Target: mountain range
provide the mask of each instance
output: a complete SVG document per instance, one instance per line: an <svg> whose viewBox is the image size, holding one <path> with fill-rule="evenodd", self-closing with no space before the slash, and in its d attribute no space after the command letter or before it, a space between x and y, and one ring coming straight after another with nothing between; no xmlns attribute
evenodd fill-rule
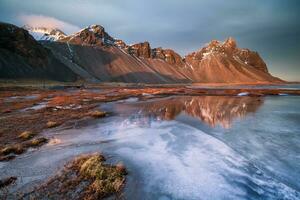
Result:
<svg viewBox="0 0 300 200"><path fill-rule="evenodd" d="M11 24L4 23L0 23L0 78L45 79L64 81L72 81L81 80L89 82L116 82L139 83L275 83L279 83L284 81L271 75L265 63L258 53L247 49L238 48L236 41L231 37L223 42L214 40L198 50L182 57L172 49L164 49L160 47L152 48L149 42L144 42L130 45L126 44L123 40L117 39L109 35L101 25L91 25L71 35L67 35L58 29L53 29L42 27L31 27L26 25L21 28Z"/></svg>

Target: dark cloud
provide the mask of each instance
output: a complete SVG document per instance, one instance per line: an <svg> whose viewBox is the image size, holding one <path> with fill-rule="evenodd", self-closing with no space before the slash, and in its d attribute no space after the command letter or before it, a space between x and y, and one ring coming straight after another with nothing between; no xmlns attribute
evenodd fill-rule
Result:
<svg viewBox="0 0 300 200"><path fill-rule="evenodd" d="M254 0L250 1L230 0L226 1L218 0L191 0L185 1L163 0L142 1L138 0L63 0L42 1L38 0L0 0L0 20L13 23L19 25L23 25L19 15L41 15L54 18L67 24L83 28L90 24L102 24L112 36L124 39L128 44L146 40L150 41L152 46L161 46L174 49L183 55L199 48L212 39L223 40L230 36L236 37L240 47L246 47L258 51L267 62L270 70L275 75L291 80L300 80L300 0L294 0Z"/></svg>

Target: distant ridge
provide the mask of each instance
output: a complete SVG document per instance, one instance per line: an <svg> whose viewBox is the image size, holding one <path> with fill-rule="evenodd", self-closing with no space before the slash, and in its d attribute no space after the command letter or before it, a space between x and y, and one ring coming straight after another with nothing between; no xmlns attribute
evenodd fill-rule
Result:
<svg viewBox="0 0 300 200"><path fill-rule="evenodd" d="M247 49L241 49L237 47L236 41L232 38L228 38L225 42L221 42L214 40L204 47L195 52L190 53L183 58L172 49L152 48L148 41L131 45L127 45L124 41L115 38L109 35L101 25L91 25L71 35L66 35L61 31L57 29L35 28L26 26L25 28L32 34L36 31L47 35L38 39L43 46L35 42L33 45L33 37L27 37L22 40L26 40L31 41L31 46L25 42L24 45L29 48L36 47L47 49L45 54L58 61L63 67L46 66L38 69L47 71L49 67L55 68L58 77L66 70L74 77L74 73L77 79L96 82L112 82L155 83L223 83L279 83L284 81L272 76L269 72L265 63L258 53ZM25 30L12 25L2 23L0 35L1 37L0 49L13 52L17 49L17 46L12 47L11 41L1 35L9 34L13 35L16 33L7 31L12 27L18 32L22 32L26 35ZM15 64L4 57L0 56L0 72L6 72L0 77L5 78L14 77L14 72L19 70L22 66L22 63ZM29 56L22 54L23 59L28 60ZM7 77L7 71L11 71L9 77ZM15 70L10 70L12 63ZM25 64L30 66L33 64L28 62ZM15 77L19 78L21 74L17 74ZM23 76L27 76L25 71Z"/></svg>

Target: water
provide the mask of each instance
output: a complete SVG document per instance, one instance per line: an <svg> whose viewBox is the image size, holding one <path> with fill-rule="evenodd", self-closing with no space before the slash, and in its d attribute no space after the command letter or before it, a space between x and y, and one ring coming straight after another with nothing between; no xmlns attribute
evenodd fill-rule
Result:
<svg viewBox="0 0 300 200"><path fill-rule="evenodd" d="M275 84L269 85L265 84L267 85L235 85L227 86L229 85L221 86L223 85L218 86L214 86L196 85L188 86L191 88L198 88L207 89L211 88L230 89L284 89L295 90L299 90L300 88L300 84Z"/></svg>
<svg viewBox="0 0 300 200"><path fill-rule="evenodd" d="M101 151L109 158L109 162L123 161L127 167L129 174L124 194L127 199L300 199L300 98L295 96L273 97L223 97L203 96L201 97L171 97L140 102L133 99L103 105L102 109L113 112L113 116L88 122L82 121L71 129L60 128L44 134L52 138L49 144L39 149L22 155L15 160L0 165L0 174L21 176L13 190L18 191L29 189L35 183L40 182L52 174L74 156L83 153Z"/></svg>

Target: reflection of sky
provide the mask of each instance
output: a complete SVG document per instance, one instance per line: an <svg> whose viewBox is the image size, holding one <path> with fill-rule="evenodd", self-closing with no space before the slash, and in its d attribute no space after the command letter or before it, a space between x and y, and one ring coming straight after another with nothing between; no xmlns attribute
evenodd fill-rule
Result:
<svg viewBox="0 0 300 200"><path fill-rule="evenodd" d="M247 1L233 0L229 1L213 0L191 0L187 1L161 0L144 1L134 0L115 0L111 1L99 0L80 1L66 0L53 0L49 1L31 0L22 1L16 0L0 0L0 21L10 22L19 25L33 21L37 23L41 18L51 24L57 24L64 27L67 33L91 24L102 24L112 36L123 39L128 43L134 43L149 40L153 47L161 46L174 49L183 55L199 48L212 39L223 40L229 36L236 38L241 47L246 47L258 51L267 62L271 72L278 76L292 80L299 80L300 69L299 65L300 39L300 1L296 0L283 1L279 0L265 1L257 0Z"/></svg>

